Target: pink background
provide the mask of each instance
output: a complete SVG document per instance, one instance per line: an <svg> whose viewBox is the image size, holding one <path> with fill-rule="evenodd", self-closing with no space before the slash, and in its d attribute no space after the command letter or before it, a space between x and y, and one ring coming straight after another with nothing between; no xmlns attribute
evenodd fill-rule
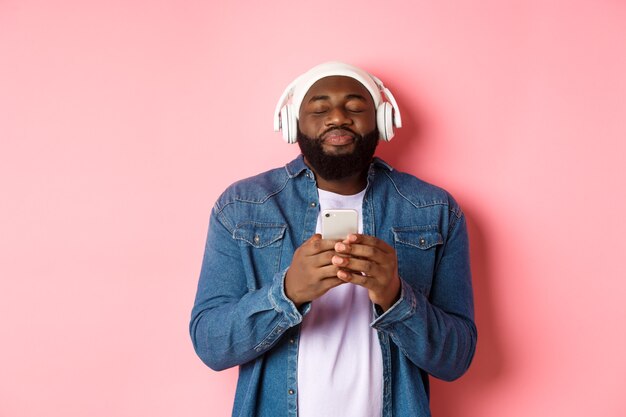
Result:
<svg viewBox="0 0 626 417"><path fill-rule="evenodd" d="M421 1L229 1L69 1L2 0L0 8L0 417L229 416L237 371L212 372L195 357L187 331L210 210L218 194L232 181L285 163L299 152L272 132L272 110L282 90L291 79L318 62L337 58L359 65L380 76L397 96L406 124L391 143L379 146L379 154L397 167L449 189L464 207L469 221L479 333L478 353L469 373L457 382L432 384L432 406L435 417L623 416L626 409L623 380L626 369L625 168L626 130L626 2L617 0Z"/></svg>

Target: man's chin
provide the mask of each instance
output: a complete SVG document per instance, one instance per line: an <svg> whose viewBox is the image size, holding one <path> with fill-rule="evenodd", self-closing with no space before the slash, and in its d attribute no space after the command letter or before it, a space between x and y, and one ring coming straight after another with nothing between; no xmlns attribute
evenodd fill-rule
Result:
<svg viewBox="0 0 626 417"><path fill-rule="evenodd" d="M347 144L342 145L322 144L322 149L325 154L330 156L349 155L355 152L356 148L355 141Z"/></svg>

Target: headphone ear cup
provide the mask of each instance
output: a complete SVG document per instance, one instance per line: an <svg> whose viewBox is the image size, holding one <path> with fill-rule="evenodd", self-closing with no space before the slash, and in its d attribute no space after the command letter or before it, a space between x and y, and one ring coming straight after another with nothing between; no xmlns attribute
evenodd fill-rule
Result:
<svg viewBox="0 0 626 417"><path fill-rule="evenodd" d="M380 134L380 138L385 141L389 141L393 138L394 134L393 125L393 108L391 104L387 102L382 102L379 106L377 110L377 126Z"/></svg>
<svg viewBox="0 0 626 417"><path fill-rule="evenodd" d="M287 143L292 144L297 141L297 119L294 112L291 104L287 104L282 108L280 113L281 123L281 127L283 138Z"/></svg>

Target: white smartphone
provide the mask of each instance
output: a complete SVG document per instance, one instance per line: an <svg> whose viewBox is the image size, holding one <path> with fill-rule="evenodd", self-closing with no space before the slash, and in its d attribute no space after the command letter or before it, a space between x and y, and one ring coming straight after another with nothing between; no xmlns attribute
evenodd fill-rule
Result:
<svg viewBox="0 0 626 417"><path fill-rule="evenodd" d="M328 209L322 211L322 239L345 239L348 234L354 233L358 233L358 214L356 210L350 209Z"/></svg>

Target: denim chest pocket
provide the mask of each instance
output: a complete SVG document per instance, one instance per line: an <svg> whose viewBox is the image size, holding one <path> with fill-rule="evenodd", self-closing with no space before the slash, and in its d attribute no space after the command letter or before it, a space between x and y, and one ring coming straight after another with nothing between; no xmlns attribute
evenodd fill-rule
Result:
<svg viewBox="0 0 626 417"><path fill-rule="evenodd" d="M232 236L239 242L240 249L242 253L242 258L247 274L248 289L255 290L261 287L265 283L271 282L275 273L279 271L282 250L282 246L287 226L283 224L273 223L245 222L237 225Z"/></svg>
<svg viewBox="0 0 626 417"><path fill-rule="evenodd" d="M247 222L237 225L234 232L234 238L244 242L258 249L270 246L276 246L284 236L286 226L281 224L267 223Z"/></svg>
<svg viewBox="0 0 626 417"><path fill-rule="evenodd" d="M425 295L429 294L437 262L438 249L443 243L443 239L441 234L437 225L422 226L398 227L392 228L394 239L394 244L398 260L398 267L400 276L406 281Z"/></svg>

